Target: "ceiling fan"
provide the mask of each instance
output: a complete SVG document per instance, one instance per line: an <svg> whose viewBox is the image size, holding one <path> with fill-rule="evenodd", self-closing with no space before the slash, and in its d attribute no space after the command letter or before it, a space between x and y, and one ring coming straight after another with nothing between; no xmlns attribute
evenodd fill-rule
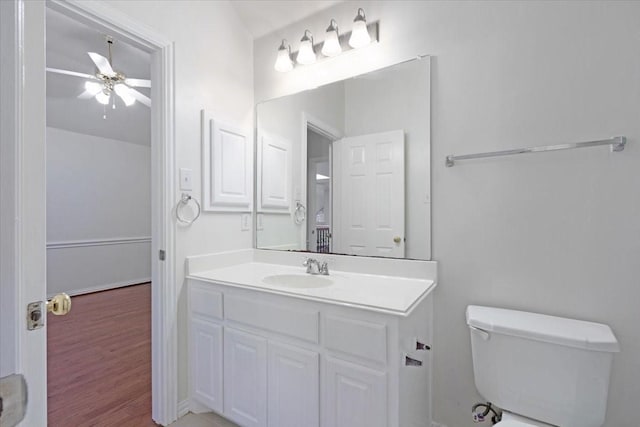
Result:
<svg viewBox="0 0 640 427"><path fill-rule="evenodd" d="M132 105L137 101L150 108L151 103L151 99L134 88L137 87L151 88L151 81L146 79L127 78L122 72L116 71L112 68L112 62L111 47L113 43L113 38L107 35L106 39L108 47L108 59L98 53L92 52L87 52L97 69L95 75L47 67L46 70L49 72L88 79L85 83L85 91L77 97L81 99L89 99L94 97L100 103L104 105L111 103L115 109L113 102L112 95L114 93L123 101L126 106Z"/></svg>

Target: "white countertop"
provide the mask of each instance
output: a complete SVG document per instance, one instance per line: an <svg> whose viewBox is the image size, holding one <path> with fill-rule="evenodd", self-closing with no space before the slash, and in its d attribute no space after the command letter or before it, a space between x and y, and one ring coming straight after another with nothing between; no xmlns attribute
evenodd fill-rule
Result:
<svg viewBox="0 0 640 427"><path fill-rule="evenodd" d="M257 262L246 262L204 271L193 272L186 278L215 282L230 286L255 289L267 292L280 294L318 301L350 306L399 315L408 315L421 299L435 288L435 282L432 280L368 274L340 271L330 271L330 275L321 277L327 277L334 282L329 286L318 288L292 288L264 283L262 279L267 276L281 274L305 274L305 267L294 267L286 265Z"/></svg>

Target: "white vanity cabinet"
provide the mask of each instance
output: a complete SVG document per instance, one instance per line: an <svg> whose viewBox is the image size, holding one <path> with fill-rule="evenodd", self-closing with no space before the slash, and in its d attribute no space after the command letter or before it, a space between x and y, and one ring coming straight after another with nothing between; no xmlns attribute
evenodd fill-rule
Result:
<svg viewBox="0 0 640 427"><path fill-rule="evenodd" d="M260 427L267 425L267 405L266 401L267 389L267 340L262 337L226 326L224 336L224 414L230 419L243 426Z"/></svg>
<svg viewBox="0 0 640 427"><path fill-rule="evenodd" d="M432 296L427 293L412 305L408 313L400 314L284 294L190 278L188 282L191 319L190 363L191 367L191 410L196 411L212 410L242 426L297 427L431 427L430 360Z"/></svg>

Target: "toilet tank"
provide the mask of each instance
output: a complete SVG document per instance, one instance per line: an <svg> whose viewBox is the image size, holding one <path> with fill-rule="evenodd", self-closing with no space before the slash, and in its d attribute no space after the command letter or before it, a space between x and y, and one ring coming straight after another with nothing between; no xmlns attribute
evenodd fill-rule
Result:
<svg viewBox="0 0 640 427"><path fill-rule="evenodd" d="M564 427L600 427L604 424L611 366L613 353L619 352L619 345L609 326L601 324L519 311L479 306L468 306L466 316L470 330L475 384L480 394L486 399L504 410L547 423Z"/></svg>

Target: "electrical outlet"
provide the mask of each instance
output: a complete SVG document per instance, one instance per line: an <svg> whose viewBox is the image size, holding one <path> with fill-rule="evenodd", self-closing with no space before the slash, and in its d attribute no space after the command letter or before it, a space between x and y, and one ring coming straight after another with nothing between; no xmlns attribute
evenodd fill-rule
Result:
<svg viewBox="0 0 640 427"><path fill-rule="evenodd" d="M180 190L185 191L190 191L193 189L192 182L192 170L187 168L180 168Z"/></svg>
<svg viewBox="0 0 640 427"><path fill-rule="evenodd" d="M241 231L249 231L251 221L250 214L246 213L241 215Z"/></svg>

